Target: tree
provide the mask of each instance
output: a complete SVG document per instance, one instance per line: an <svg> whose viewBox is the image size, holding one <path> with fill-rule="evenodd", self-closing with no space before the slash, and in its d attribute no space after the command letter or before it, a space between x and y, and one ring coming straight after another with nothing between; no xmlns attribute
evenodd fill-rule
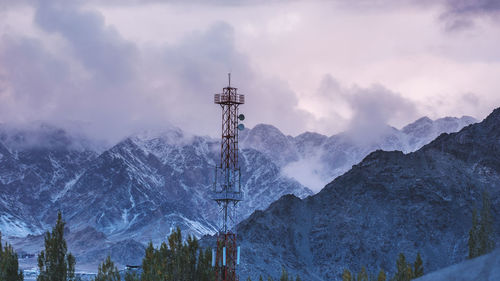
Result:
<svg viewBox="0 0 500 281"><path fill-rule="evenodd" d="M283 266L282 271L282 273L280 279L280 281L289 281L288 277L288 273L286 269Z"/></svg>
<svg viewBox="0 0 500 281"><path fill-rule="evenodd" d="M423 262L421 258L420 253L417 253L417 256L415 262L414 261L413 277L416 278L423 276L424 274Z"/></svg>
<svg viewBox="0 0 500 281"><path fill-rule="evenodd" d="M151 241L150 241L145 251L145 255L143 259L142 266L142 268L141 281L153 281L157 279L158 279L156 267L157 266L156 261L156 255L154 247Z"/></svg>
<svg viewBox="0 0 500 281"><path fill-rule="evenodd" d="M405 257L403 253L400 253L397 261L396 262L396 273L393 279L395 281L408 281L412 279L413 277L413 272L411 264L407 263Z"/></svg>
<svg viewBox="0 0 500 281"><path fill-rule="evenodd" d="M189 235L185 242L183 242L181 231L178 227L168 238L168 244L162 243L159 249L155 249L151 241L146 249L145 256L142 263L142 268L141 281L171 280L202 281L213 281L214 270L211 266L211 260L212 258L211 249L200 249L197 239Z"/></svg>
<svg viewBox="0 0 500 281"><path fill-rule="evenodd" d="M477 214L477 210L474 208L472 212L472 226L469 232L469 241L468 239L469 254L468 258L471 259L476 257L479 256L479 245L478 247L479 241L479 236L478 238L479 232L479 222Z"/></svg>
<svg viewBox="0 0 500 281"><path fill-rule="evenodd" d="M385 273L384 270L381 269L379 272L377 279L377 281L386 281L386 277L387 278Z"/></svg>
<svg viewBox="0 0 500 281"><path fill-rule="evenodd" d="M58 211L58 218L56 224L52 230L52 232L47 232L45 235L45 250L42 250L38 256L38 265L40 273L37 278L37 281L70 281L75 280L75 259L73 255L67 251L67 246L64 237L64 229L65 223L62 219L62 215Z"/></svg>
<svg viewBox="0 0 500 281"><path fill-rule="evenodd" d="M125 275L124 279L126 280L124 281L139 281L140 279L139 275L135 272L132 272L128 271Z"/></svg>
<svg viewBox="0 0 500 281"><path fill-rule="evenodd" d="M296 278L296 280L294 281L302 281L299 275L297 273Z"/></svg>
<svg viewBox="0 0 500 281"><path fill-rule="evenodd" d="M493 218L491 212L491 201L488 192L484 191L482 195L482 207L480 215L481 215L481 220L479 226L479 254L481 255L486 254L492 251L495 247L493 225Z"/></svg>
<svg viewBox="0 0 500 281"><path fill-rule="evenodd" d="M108 256L104 262L98 267L98 272L96 277L93 281L120 281L121 279L120 275L117 268L111 260L110 256Z"/></svg>
<svg viewBox="0 0 500 281"><path fill-rule="evenodd" d="M24 279L23 272L19 270L18 257L17 253L16 253L10 244L5 243L5 247L2 249L2 237L0 231L0 281L21 281Z"/></svg>
<svg viewBox="0 0 500 281"><path fill-rule="evenodd" d="M343 272L342 277L342 281L352 281L353 278L351 272L347 269L346 268Z"/></svg>
<svg viewBox="0 0 500 281"><path fill-rule="evenodd" d="M482 193L482 206L479 219L476 208L473 209L472 218L472 226L469 232L469 242L468 240L469 253L468 258L474 258L485 254L490 252L494 249L495 245L493 225L493 218L491 212L491 203L489 195L486 191Z"/></svg>
<svg viewBox="0 0 500 281"><path fill-rule="evenodd" d="M369 281L368 278L368 274L365 266L362 266L362 267L360 271L357 276L357 281Z"/></svg>

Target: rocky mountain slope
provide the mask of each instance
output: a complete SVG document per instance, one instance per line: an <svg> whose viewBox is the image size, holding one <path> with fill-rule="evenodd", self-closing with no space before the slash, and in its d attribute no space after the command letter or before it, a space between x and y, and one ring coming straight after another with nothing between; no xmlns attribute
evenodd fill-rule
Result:
<svg viewBox="0 0 500 281"><path fill-rule="evenodd" d="M46 217L55 221L56 215L50 207L66 193L80 174L84 172L88 164L98 157L98 153L92 150L85 139L76 139L63 130L44 124L32 128L24 129L11 128L4 126L0 127L0 229L5 236L25 236L29 234L38 234L47 228L46 220L42 219Z"/></svg>
<svg viewBox="0 0 500 281"><path fill-rule="evenodd" d="M460 118L448 117L432 120L427 117L423 117L399 130L388 126L376 135L361 136L349 131L327 137L327 136L315 133L307 132L296 137L286 136L273 126L261 124L250 130L245 130L240 136L242 147L253 148L263 153L282 169L285 175L294 178L304 185L317 192L333 179L345 173L354 165L358 163L371 152L379 149L388 151L393 150L398 150L406 153L415 151L436 138L442 133L449 133L456 132L468 125L477 122L473 117L464 116Z"/></svg>
<svg viewBox="0 0 500 281"><path fill-rule="evenodd" d="M348 172L332 181L316 195L303 199L288 195L275 202L265 211L257 211L239 225L238 230L241 238L243 265L241 269L242 278L259 273L277 275L283 265L292 272L299 272L307 280L340 280L342 269L347 268L358 270L365 264L372 272L381 268L392 273L398 253L404 252L409 260L414 260L417 252L421 252L427 272L432 271L464 260L467 254L467 240L473 206L480 206L482 192L487 191L492 199L493 215L496 219L495 232L500 235L500 138L500 109L496 109L483 122L468 126L457 133L439 135L437 139L413 153L374 151Z"/></svg>
<svg viewBox="0 0 500 281"><path fill-rule="evenodd" d="M187 137L178 129L155 135L139 135L128 138L101 153L86 145L86 140L76 138L63 130L44 125L34 128L22 129L0 128L0 221L0 230L4 236L8 236L16 248L31 253L37 253L43 244L41 234L54 224L58 209L62 212L72 234L91 229L102 236L103 243L96 249L102 252L107 251L132 239L144 244L151 240L155 243L164 241L173 227L180 227L184 233L198 236L215 233L217 226L218 207L210 198L215 162L218 157L219 142L206 137ZM265 209L272 202L285 194L292 193L302 198L313 193L292 179L282 175L278 167L263 154L253 149L243 149L240 154L242 174L242 188L246 195L240 209L240 220L246 217L256 209ZM80 246L76 252L80 261L85 261L96 255L92 247L86 249ZM29 235L36 235L27 237L28 241L40 242L27 248L30 243L12 237L25 237Z"/></svg>

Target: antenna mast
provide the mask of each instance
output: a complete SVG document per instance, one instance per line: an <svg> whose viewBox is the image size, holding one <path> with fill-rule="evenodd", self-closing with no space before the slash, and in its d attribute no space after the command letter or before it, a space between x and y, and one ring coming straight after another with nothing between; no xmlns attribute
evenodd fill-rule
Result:
<svg viewBox="0 0 500 281"><path fill-rule="evenodd" d="M237 281L236 269L236 265L239 264L240 249L237 245L237 238L234 227L236 223L236 207L238 203L243 200L243 192L241 191L240 180L241 176L240 169L238 162L238 130L243 130L245 125L237 123L245 119L243 114L238 115L239 105L244 104L244 95L237 94L237 88L231 87L231 74L228 72L228 86L224 88L222 94L215 94L214 99L215 104L219 104L222 109L222 128L221 145L220 162L215 171L215 179L213 189L213 198L217 203L220 209L222 215L217 236L217 246L212 255L212 264L215 268L215 281Z"/></svg>

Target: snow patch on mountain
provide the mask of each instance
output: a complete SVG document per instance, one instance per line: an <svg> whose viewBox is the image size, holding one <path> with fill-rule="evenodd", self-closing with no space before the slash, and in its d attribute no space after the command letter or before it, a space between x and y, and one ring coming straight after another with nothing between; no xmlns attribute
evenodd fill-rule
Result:
<svg viewBox="0 0 500 281"><path fill-rule="evenodd" d="M2 214L0 217L0 227L2 235L8 236L23 237L32 234L40 234L41 232L21 220L17 219L13 216L9 214Z"/></svg>

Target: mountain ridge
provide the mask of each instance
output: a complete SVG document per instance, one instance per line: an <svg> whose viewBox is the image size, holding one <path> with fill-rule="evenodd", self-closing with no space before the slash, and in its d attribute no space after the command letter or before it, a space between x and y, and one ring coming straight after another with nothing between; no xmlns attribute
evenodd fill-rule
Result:
<svg viewBox="0 0 500 281"><path fill-rule="evenodd" d="M466 257L467 237L471 222L470 218L473 206L479 202L482 190L490 191L495 218L500 214L500 143L499 110L495 110L483 122L466 127L457 133L443 133L435 140L415 152L405 154L399 151L375 151L368 155L348 172L329 183L319 193L303 199L292 196L281 197L263 212L257 212L237 226L247 264L242 267L242 277L274 274L283 266L294 274L299 273L303 278L313 280L340 280L341 273L344 268L359 270L363 264L372 272L376 272L381 268L390 273L394 270L394 263L399 252L404 252L408 260L413 260L418 250L424 259L424 269L435 270L462 260ZM500 233L500 222L495 224L496 233Z"/></svg>

